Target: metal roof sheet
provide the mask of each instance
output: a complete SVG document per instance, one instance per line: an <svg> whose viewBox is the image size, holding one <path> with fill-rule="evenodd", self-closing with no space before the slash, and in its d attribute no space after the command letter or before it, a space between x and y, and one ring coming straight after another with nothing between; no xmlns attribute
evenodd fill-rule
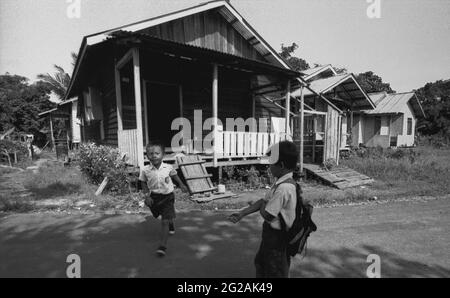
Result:
<svg viewBox="0 0 450 298"><path fill-rule="evenodd" d="M399 93L389 94L385 92L379 93L373 93L369 94L370 98L375 102L376 106L375 110L371 110L363 111L367 114L392 114L403 113L405 106L409 103L411 106L415 115L418 116L425 116L424 112L414 92Z"/></svg>
<svg viewBox="0 0 450 298"><path fill-rule="evenodd" d="M343 74L313 81L309 83L310 85L309 87L316 93L326 95L329 99L333 100L335 98L330 98L331 94L332 96L335 90L339 98L345 100L356 108L374 108L375 106L372 101L360 86L352 74ZM305 97L316 95L309 90L305 90ZM293 96L297 97L300 96L300 90L293 91Z"/></svg>

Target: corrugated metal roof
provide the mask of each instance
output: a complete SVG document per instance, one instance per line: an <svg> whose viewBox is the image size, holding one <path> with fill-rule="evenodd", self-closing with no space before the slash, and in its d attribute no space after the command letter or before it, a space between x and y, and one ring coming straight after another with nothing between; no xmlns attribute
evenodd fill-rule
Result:
<svg viewBox="0 0 450 298"><path fill-rule="evenodd" d="M355 108L374 108L375 106L372 101L360 86L357 82L355 78L352 74L342 74L326 78L317 80L310 82L310 88L314 90L318 94L325 94L329 99L333 100L335 98L330 98L332 92L336 91L339 98L345 100ZM309 90L305 90L305 97L316 95ZM300 90L293 91L293 96L297 97L300 96Z"/></svg>
<svg viewBox="0 0 450 298"><path fill-rule="evenodd" d="M72 79L66 96L71 94L73 83L77 76L78 71L89 46L104 42L109 37L112 32L121 31L137 32L141 30L177 19L201 12L213 9L218 9L219 13L232 24L232 25L246 40L253 38L258 41L253 46L268 62L277 66L290 70L291 68L278 54L235 9L228 1L219 0L221 1L212 1L178 11L131 24L97 33L84 37L78 56L78 59L72 75Z"/></svg>
<svg viewBox="0 0 450 298"><path fill-rule="evenodd" d="M403 113L405 106L409 103L411 106L415 115L418 116L425 116L422 108L414 92L398 93L393 94L389 94L385 92L378 93L373 93L369 94L370 98L375 102L376 106L375 110L369 110L363 111L367 114L394 114Z"/></svg>
<svg viewBox="0 0 450 298"><path fill-rule="evenodd" d="M337 75L336 71L334 69L331 64L326 64L328 65L324 65L316 67L301 71L301 73L305 75L304 78L306 80L313 78L319 74L323 72L328 70L332 72L332 76Z"/></svg>

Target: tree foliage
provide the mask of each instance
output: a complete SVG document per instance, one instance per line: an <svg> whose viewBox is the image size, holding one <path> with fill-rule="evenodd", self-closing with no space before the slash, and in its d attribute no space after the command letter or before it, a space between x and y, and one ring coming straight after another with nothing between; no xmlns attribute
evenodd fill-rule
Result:
<svg viewBox="0 0 450 298"><path fill-rule="evenodd" d="M389 83L383 82L382 78L371 71L366 71L368 72L361 73L356 76L356 78L358 82L361 86L363 90L364 90L368 93L380 92L384 91L388 93L395 93L395 91L391 88Z"/></svg>
<svg viewBox="0 0 450 298"><path fill-rule="evenodd" d="M423 87L417 90L416 93L421 103L426 115L426 119L421 119L419 126L420 130L423 134L432 135L438 134L444 137L449 141L450 139L450 80L444 81L440 80L433 83L428 83Z"/></svg>
<svg viewBox="0 0 450 298"><path fill-rule="evenodd" d="M11 75L7 73L4 75L0 75L0 131L5 131L13 127L15 128L17 132L36 133L45 126L44 119L39 119L38 114L44 111L55 107L55 104L49 101L49 94L51 87L47 83L39 81L30 85L28 79L24 77L16 75Z"/></svg>
<svg viewBox="0 0 450 298"><path fill-rule="evenodd" d="M299 46L295 43L291 43L293 44L289 46L284 46L284 44L281 45L281 51L279 54L289 65L292 69L296 71L300 71L305 70L310 68L309 64L303 59L300 58L293 55L296 50L297 50Z"/></svg>
<svg viewBox="0 0 450 298"><path fill-rule="evenodd" d="M48 73L46 74L38 74L37 78L49 84L51 90L58 96L60 100L63 100L69 86L71 78L69 74L65 72L64 68L55 64L54 66L55 72L53 75ZM76 53L72 52L71 55L72 61L71 63L73 68L75 65L78 57Z"/></svg>

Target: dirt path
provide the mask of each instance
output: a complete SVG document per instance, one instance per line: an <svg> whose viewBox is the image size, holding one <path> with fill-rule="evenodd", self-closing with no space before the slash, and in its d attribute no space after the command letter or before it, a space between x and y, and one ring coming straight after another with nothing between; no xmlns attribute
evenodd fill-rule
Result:
<svg viewBox="0 0 450 298"><path fill-rule="evenodd" d="M176 235L170 239L168 254L165 259L158 259L153 255L157 244L159 223L152 218L139 215L70 215L46 213L38 214L9 215L0 217L0 277L12 276L65 277L67 255L75 253L81 257L81 274L85 277L253 277L254 273L252 262L259 243L260 223L258 216L253 216L234 226L225 220L227 213L201 211L178 213ZM368 264L365 260L369 254L378 254L381 259L381 277L450 277L450 201L446 199L420 200L317 209L315 216L319 229L310 239L307 257L303 260L295 259L291 269L291 277L364 277Z"/></svg>

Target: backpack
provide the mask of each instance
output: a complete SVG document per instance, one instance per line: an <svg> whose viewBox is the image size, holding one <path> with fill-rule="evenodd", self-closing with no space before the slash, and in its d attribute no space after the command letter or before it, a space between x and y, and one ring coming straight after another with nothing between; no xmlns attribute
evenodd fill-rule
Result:
<svg viewBox="0 0 450 298"><path fill-rule="evenodd" d="M289 256L294 256L297 254L301 254L305 249L308 238L312 232L317 231L317 226L312 220L311 215L312 217L313 207L310 203L304 203L302 196L302 192L300 184L295 181L295 180L291 178L287 180L282 182L278 186L284 183L288 183L293 184L296 188L297 200L295 214L295 219L291 228L287 232L287 238L288 244L287 251ZM286 224L280 213L279 216L282 230L286 232Z"/></svg>

